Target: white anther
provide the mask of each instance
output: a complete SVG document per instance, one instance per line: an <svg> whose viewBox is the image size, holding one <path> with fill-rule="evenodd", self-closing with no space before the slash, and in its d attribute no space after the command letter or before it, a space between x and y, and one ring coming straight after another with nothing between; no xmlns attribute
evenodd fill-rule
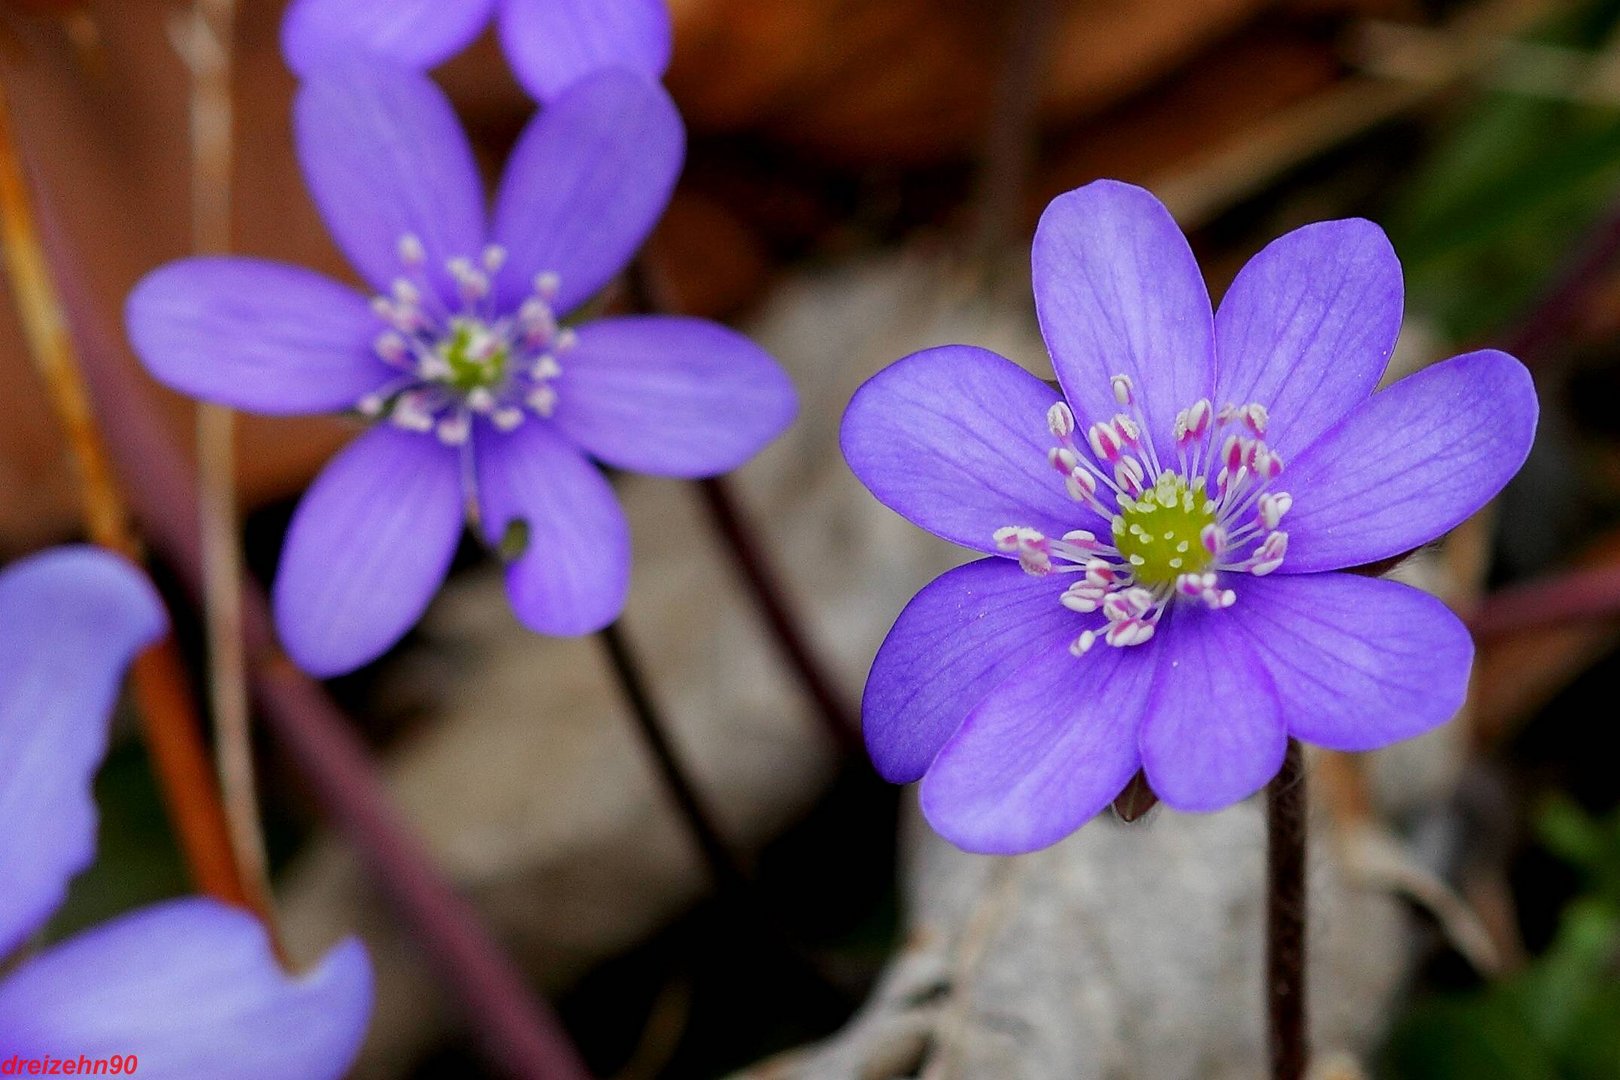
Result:
<svg viewBox="0 0 1620 1080"><path fill-rule="evenodd" d="M1083 502L1087 501L1094 497L1098 481L1092 473L1076 465L1068 475L1065 482L1066 490L1070 497L1076 501Z"/></svg>
<svg viewBox="0 0 1620 1080"><path fill-rule="evenodd" d="M1138 445L1140 436L1140 429L1131 418L1123 414L1118 414L1114 417L1113 424L1114 429L1124 444L1132 446Z"/></svg>
<svg viewBox="0 0 1620 1080"><path fill-rule="evenodd" d="M481 263L486 273L492 275L498 273L505 263L508 254L505 248L497 244L490 244L484 248L481 257Z"/></svg>
<svg viewBox="0 0 1620 1080"><path fill-rule="evenodd" d="M1051 447L1048 452L1048 463L1059 472L1066 474L1078 466L1079 458L1075 452L1065 447Z"/></svg>
<svg viewBox="0 0 1620 1080"><path fill-rule="evenodd" d="M1269 421L1269 415L1267 409L1259 403L1250 403L1242 408L1242 417L1246 426L1258 436L1264 437Z"/></svg>
<svg viewBox="0 0 1620 1080"><path fill-rule="evenodd" d="M434 417L425 407L418 393L405 393L396 400L391 416L392 421L398 426L407 430L426 433L434 428Z"/></svg>
<svg viewBox="0 0 1620 1080"><path fill-rule="evenodd" d="M1272 530L1276 528L1282 518L1292 506L1291 496L1285 492L1262 494L1258 501L1258 519L1265 529Z"/></svg>
<svg viewBox="0 0 1620 1080"><path fill-rule="evenodd" d="M1218 556L1224 549L1227 542L1227 532L1223 527L1217 524L1211 523L1203 527L1200 533L1200 540L1207 553Z"/></svg>
<svg viewBox="0 0 1620 1080"><path fill-rule="evenodd" d="M542 354L533 366L531 373L536 380L544 381L558 377L561 373L561 368L556 359L549 354Z"/></svg>
<svg viewBox="0 0 1620 1080"><path fill-rule="evenodd" d="M392 283L392 295L399 306L403 308L415 308L419 305L421 298L420 292L414 284L402 277L395 279Z"/></svg>
<svg viewBox="0 0 1620 1080"><path fill-rule="evenodd" d="M377 394L367 394L358 401L356 407L361 414L370 417L376 417L381 415L386 403L384 398Z"/></svg>
<svg viewBox="0 0 1620 1080"><path fill-rule="evenodd" d="M1140 462L1135 457L1122 457L1116 462L1114 473L1116 482L1120 488L1133 497L1142 494L1144 490L1145 472Z"/></svg>
<svg viewBox="0 0 1620 1080"><path fill-rule="evenodd" d="M1141 620L1134 619L1111 624L1104 637L1109 645L1117 647L1128 647L1143 644L1152 638L1155 632L1154 624Z"/></svg>
<svg viewBox="0 0 1620 1080"><path fill-rule="evenodd" d="M560 288L560 275L554 271L544 271L535 275L532 283L534 292L543 299L548 300L554 299L558 295Z"/></svg>
<svg viewBox="0 0 1620 1080"><path fill-rule="evenodd" d="M572 327L564 327L557 332L556 341L556 350L563 353L573 348L577 343L577 333Z"/></svg>
<svg viewBox="0 0 1620 1080"><path fill-rule="evenodd" d="M1133 400L1133 382L1127 375L1118 374L1111 377L1111 386L1116 402L1122 406L1131 404Z"/></svg>
<svg viewBox="0 0 1620 1080"><path fill-rule="evenodd" d="M1249 572L1256 576L1264 576L1273 572L1283 563L1286 554L1288 534L1280 530L1269 533L1250 559Z"/></svg>
<svg viewBox="0 0 1620 1080"><path fill-rule="evenodd" d="M524 414L522 410L511 406L503 406L495 410L491 415L491 422L497 430L504 433L514 430L524 422Z"/></svg>
<svg viewBox="0 0 1620 1080"><path fill-rule="evenodd" d="M1064 542L1083 547L1097 547L1095 534L1088 530L1073 530L1064 534L1062 538Z"/></svg>
<svg viewBox="0 0 1620 1080"><path fill-rule="evenodd" d="M1052 435L1060 440L1069 438L1075 429L1076 423L1075 418L1067 402L1059 401L1051 406L1047 414L1047 421L1049 429Z"/></svg>
<svg viewBox="0 0 1620 1080"><path fill-rule="evenodd" d="M475 412L482 414L486 414L492 411L496 404L494 396L488 388L479 387L472 390L467 394L466 401L469 408Z"/></svg>
<svg viewBox="0 0 1620 1080"><path fill-rule="evenodd" d="M1096 642L1096 635L1094 631L1086 630L1079 635L1069 648L1072 655L1078 658L1086 654Z"/></svg>
<svg viewBox="0 0 1620 1080"><path fill-rule="evenodd" d="M538 415L542 417L550 417L555 409L558 397L556 391L549 386L539 386L532 389L525 398L526 404Z"/></svg>
<svg viewBox="0 0 1620 1080"><path fill-rule="evenodd" d="M422 265L426 258L425 248L420 238L416 234L406 233L399 239L397 247L398 257L403 264L409 267L414 267Z"/></svg>
<svg viewBox="0 0 1620 1080"><path fill-rule="evenodd" d="M998 549L1005 553L1017 555L1020 565L1027 573L1037 576L1043 576L1051 571L1050 544L1044 534L1030 527L1008 526L996 530L991 536Z"/></svg>
<svg viewBox="0 0 1620 1080"><path fill-rule="evenodd" d="M408 351L408 346L403 336L394 331L386 331L376 338L374 344L374 350L379 357L389 362L398 363L406 359Z"/></svg>
<svg viewBox="0 0 1620 1080"><path fill-rule="evenodd" d="M441 442L448 446L459 446L465 444L470 436L471 426L469 416L464 412L458 411L438 423L436 433Z"/></svg>
<svg viewBox="0 0 1620 1080"><path fill-rule="evenodd" d="M1213 407L1208 399L1201 399L1177 415L1175 430L1175 439L1183 443L1193 439L1202 437L1209 427L1213 412Z"/></svg>
<svg viewBox="0 0 1620 1080"><path fill-rule="evenodd" d="M1226 471L1234 473L1243 464L1248 453L1247 441L1234 434L1228 436L1222 445L1221 456Z"/></svg>
<svg viewBox="0 0 1620 1080"><path fill-rule="evenodd" d="M1095 423L1088 429L1087 438L1094 455L1100 460L1107 462L1114 462L1119 458L1122 444L1118 434L1110 424Z"/></svg>

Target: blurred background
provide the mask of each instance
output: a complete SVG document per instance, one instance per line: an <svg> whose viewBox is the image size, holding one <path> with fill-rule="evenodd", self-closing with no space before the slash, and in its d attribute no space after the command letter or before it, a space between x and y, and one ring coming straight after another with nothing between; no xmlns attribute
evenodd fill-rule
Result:
<svg viewBox="0 0 1620 1080"><path fill-rule="evenodd" d="M1314 971L1320 1077L1620 1078L1620 786L1613 751L1620 673L1620 0L672 0L677 52L666 82L690 126L687 171L643 264L664 304L741 326L778 355L800 386L805 412L795 430L737 477L737 491L847 714L880 638L910 593L960 557L876 507L836 453L836 420L855 385L906 351L956 340L987 345L1045 373L1028 292L1028 238L1047 199L1102 175L1148 185L1187 228L1217 297L1243 261L1273 236L1307 221L1360 214L1386 227L1405 266L1408 302L1399 373L1484 343L1514 350L1537 374L1544 416L1533 460L1495 507L1398 571L1472 617L1481 645L1473 701L1445 731L1377 756L1315 758ZM910 793L880 784L861 754L836 740L766 632L692 486L626 477L638 566L627 620L678 746L751 884L716 894L637 737L594 642L535 639L511 620L492 563L470 545L424 625L388 657L332 686L436 857L559 1010L596 1074L605 1077L1240 1077L1260 1074L1259 817L1251 805L1212 817L1101 821L1048 852L1014 861L965 858L924 834ZM128 375L159 402L176 446L192 445L191 405L147 382L121 342L121 301L142 273L190 250L189 72L173 45L177 6L153 0L0 0L0 57L16 140L75 279L63 291ZM259 768L280 919L292 952L307 957L356 927L372 946L382 985L362 1076L422 1078L484 1075L463 1023L273 740L260 740ZM277 52L280 0L243 0L236 20L234 250L349 275L305 196L290 142L291 79ZM0 280L0 561L82 534L73 469L24 345L10 280ZM188 888L140 740L126 720L101 779L102 849L52 934ZM293 501L350 429L344 421L241 418L238 478L249 567L268 582ZM492 177L531 110L489 35L439 71ZM194 660L202 634L194 616L181 637Z"/></svg>

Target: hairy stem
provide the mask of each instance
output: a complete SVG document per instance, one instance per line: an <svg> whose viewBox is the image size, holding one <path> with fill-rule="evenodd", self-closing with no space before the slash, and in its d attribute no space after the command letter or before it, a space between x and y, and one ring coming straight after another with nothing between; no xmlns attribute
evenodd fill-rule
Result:
<svg viewBox="0 0 1620 1080"><path fill-rule="evenodd" d="M1302 1080L1308 1063L1306 992L1306 848L1307 828L1306 773L1301 745L1290 737L1281 769L1267 789L1267 824L1268 842L1266 932L1266 976L1271 1075L1274 1080Z"/></svg>
<svg viewBox="0 0 1620 1080"><path fill-rule="evenodd" d="M92 542L139 562L141 553L82 378L72 338L40 236L24 162L12 130L9 100L0 84L0 232L3 236L6 268L30 352L62 429L80 482L86 529ZM200 719L174 639L167 637L137 658L132 668L132 683L149 755L179 845L196 888L236 906L250 906L251 893L242 883L219 793L200 734Z"/></svg>

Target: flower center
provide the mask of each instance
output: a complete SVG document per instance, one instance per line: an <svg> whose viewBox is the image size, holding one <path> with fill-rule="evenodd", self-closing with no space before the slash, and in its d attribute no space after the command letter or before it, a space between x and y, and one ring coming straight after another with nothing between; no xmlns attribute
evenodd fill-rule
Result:
<svg viewBox="0 0 1620 1080"><path fill-rule="evenodd" d="M419 239L408 234L398 243L403 272L388 295L373 298L372 308L387 327L375 340L375 353L401 375L357 403L360 411L410 430L434 433L449 446L467 444L475 420L484 419L499 431L512 431L530 416L551 417L558 401L554 382L562 372L559 360L576 343L573 330L559 325L551 304L561 282L553 272L536 275L531 294L512 312L496 311L491 282L505 261L505 252L497 246L486 248L477 262L465 257L450 258L444 267L457 288L457 306L447 305L425 273L425 253Z"/></svg>
<svg viewBox="0 0 1620 1080"><path fill-rule="evenodd" d="M1214 561L1213 554L1206 550L1201 538L1205 529L1216 524L1217 504L1205 495L1203 477L1191 483L1177 473L1162 472L1156 484L1137 498L1120 500L1121 512L1113 522L1114 546L1131 568L1136 581L1149 586L1169 586L1184 574L1202 574Z"/></svg>
<svg viewBox="0 0 1620 1080"><path fill-rule="evenodd" d="M510 344L479 321L461 317L453 320L451 334L439 344L438 351L448 370L444 382L465 395L480 389L493 390L504 381L511 350Z"/></svg>
<svg viewBox="0 0 1620 1080"><path fill-rule="evenodd" d="M1049 462L1062 477L1069 496L1109 521L1112 544L1081 528L1055 539L1027 526L1006 526L992 536L999 551L1017 557L1024 571L1037 576L1059 573L1080 575L1058 598L1063 605L1076 613L1104 615L1104 626L1083 631L1070 647L1077 657L1101 640L1112 646L1140 645L1152 638L1167 608L1175 601L1196 601L1215 611L1233 605L1237 592L1226 585L1229 574L1267 575L1279 568L1286 554L1288 536L1277 526L1293 503L1288 493L1270 490L1284 463L1263 441L1270 419L1262 404L1227 405L1218 411L1204 398L1179 413L1174 422L1175 463L1162 463L1152 440L1142 438L1143 420L1130 378L1117 374L1110 383L1121 412L1091 424L1079 440L1074 412L1062 400L1048 410L1048 426L1058 444L1049 451Z"/></svg>

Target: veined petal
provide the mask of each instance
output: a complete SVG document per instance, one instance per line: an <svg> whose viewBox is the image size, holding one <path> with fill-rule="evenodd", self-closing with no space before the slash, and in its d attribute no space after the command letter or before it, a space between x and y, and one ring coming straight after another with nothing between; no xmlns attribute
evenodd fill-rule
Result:
<svg viewBox="0 0 1620 1080"><path fill-rule="evenodd" d="M553 421L562 433L597 459L619 468L664 476L699 477L716 475L739 467L783 431L796 415L796 395L785 373L766 352L746 337L710 321L693 318L644 316L600 320L579 327L577 344L566 353L556 385L559 399Z"/></svg>
<svg viewBox="0 0 1620 1080"><path fill-rule="evenodd" d="M1265 247L1239 273L1215 314L1218 365L1215 403L1261 403L1273 420L1266 441L1287 462L1372 393L1393 352L1402 322L1403 286L1400 264L1384 232L1370 221L1352 219L1315 223L1286 234Z"/></svg>
<svg viewBox="0 0 1620 1080"><path fill-rule="evenodd" d="M1398 582L1347 574L1328 573L1244 579L1234 606L1218 614L1246 634L1275 687L1287 728L1297 738L1335 750L1366 752L1418 735L1451 719L1464 703L1473 654L1472 640L1462 622L1438 598Z"/></svg>
<svg viewBox="0 0 1620 1080"><path fill-rule="evenodd" d="M63 900L68 881L93 860L97 815L90 785L106 751L109 719L125 669L137 651L164 634L166 622L161 603L148 581L131 565L108 552L76 547L53 550L18 562L0 574L0 763L0 883L0 960L38 929ZM0 1048L6 1045L0 1024Z"/></svg>
<svg viewBox="0 0 1620 1080"><path fill-rule="evenodd" d="M841 447L852 470L880 501L921 527L957 544L994 554L993 533L1004 526L1030 526L1057 538L1076 528L1103 529L1099 516L1067 497L1062 477L1048 462L1048 452L1056 443L1047 426L1047 412L1060 396L1040 380L999 355L977 347L952 345L915 352L877 373L856 392L842 419Z"/></svg>
<svg viewBox="0 0 1620 1080"><path fill-rule="evenodd" d="M1077 659L1063 645L1037 654L989 693L973 710L941 750L921 784L922 811L938 833L966 851L1014 855L1047 847L1075 831L1117 796L1139 767L1137 731L1153 680L1153 649L1099 647Z"/></svg>
<svg viewBox="0 0 1620 1080"><path fill-rule="evenodd" d="M1130 378L1161 461L1175 462L1174 420L1179 412L1214 393L1216 359L1212 315L1206 285L1184 235L1165 207L1146 189L1102 179L1056 198L1042 215L1033 244L1033 279L1038 317L1059 380L1082 425L1108 420L1121 411L1109 379L1120 373Z"/></svg>
<svg viewBox="0 0 1620 1080"><path fill-rule="evenodd" d="M560 284L553 306L565 314L596 293L629 262L661 215L672 193L684 156L685 131L673 103L659 84L623 70L599 72L576 82L545 106L522 134L509 160L495 204L494 237L510 254L497 285L501 302L514 307L531 291L536 274L557 273Z"/></svg>
<svg viewBox="0 0 1620 1080"><path fill-rule="evenodd" d="M580 79L602 69L623 68L652 79L661 78L670 61L672 38L670 19L665 0L501 0L500 31L505 52L521 84L540 101L548 100Z"/></svg>
<svg viewBox="0 0 1620 1080"><path fill-rule="evenodd" d="M940 750L972 709L994 688L1035 655L1044 655L1076 638L1089 624L1058 601L1063 587L1051 578L1033 578L1008 559L987 558L947 571L921 590L902 611L873 660L861 705L865 742L878 772L890 782L908 783L922 777Z"/></svg>
<svg viewBox="0 0 1620 1080"><path fill-rule="evenodd" d="M302 669L319 678L343 674L375 659L399 640L420 618L448 572L462 528L464 512L458 453L432 437L381 424L357 438L329 463L301 501L289 527L273 591L276 625L289 655Z"/></svg>
<svg viewBox="0 0 1620 1080"><path fill-rule="evenodd" d="M1276 485L1293 495L1293 505L1283 525L1290 541L1280 573L1293 574L1358 566L1402 554L1438 537L1478 510L1512 478L1527 457L1535 432L1538 404L1529 373L1513 356L1484 349L1435 364L1373 395L1287 465Z"/></svg>
<svg viewBox="0 0 1620 1080"><path fill-rule="evenodd" d="M374 57L344 64L323 66L304 83L293 105L297 152L311 193L335 241L364 278L384 294L404 272L400 244L408 234L421 242L428 279L450 306L460 308L455 283L444 266L451 257L478 258L486 239L483 190L470 147L455 113L441 90L425 75Z"/></svg>
<svg viewBox="0 0 1620 1080"><path fill-rule="evenodd" d="M576 636L596 632L615 620L622 611L628 595L631 552L628 526L613 488L597 468L545 421L531 421L506 434L480 424L474 438L481 525L488 544L505 550L517 536L523 538L522 553L507 566L507 591L520 622L536 632L556 636Z"/></svg>
<svg viewBox="0 0 1620 1080"><path fill-rule="evenodd" d="M419 70L432 68L468 46L489 20L496 0L296 0L287 10L281 28L282 51L289 66L300 76L308 76L327 64L347 62L357 53L373 54Z"/></svg>
<svg viewBox="0 0 1620 1080"><path fill-rule="evenodd" d="M179 260L149 273L134 289L126 302L126 324L134 350L155 378L183 394L253 412L272 414L314 413L347 409L388 380L392 371L378 358L372 346L382 326L360 293L314 272L289 265L255 259L210 257Z"/></svg>
<svg viewBox="0 0 1620 1080"><path fill-rule="evenodd" d="M66 1060L136 1056L136 1075L172 1080L336 1080L348 1074L363 1041L373 1002L372 971L363 946L354 939L335 947L314 970L293 977L283 974L255 917L211 900L189 899L155 905L86 932L28 962L0 982L0 1047L25 1059L50 1055Z"/></svg>
<svg viewBox="0 0 1620 1080"><path fill-rule="evenodd" d="M1169 614L1148 648L1156 653L1154 684L1139 738L1142 762L1152 789L1166 805L1181 811L1204 812L1226 808L1259 790L1278 773L1286 747L1286 731L1277 695L1265 668L1241 629L1228 617L1233 609L1215 611L1185 603ZM1245 581L1239 602L1247 602L1248 586Z"/></svg>

